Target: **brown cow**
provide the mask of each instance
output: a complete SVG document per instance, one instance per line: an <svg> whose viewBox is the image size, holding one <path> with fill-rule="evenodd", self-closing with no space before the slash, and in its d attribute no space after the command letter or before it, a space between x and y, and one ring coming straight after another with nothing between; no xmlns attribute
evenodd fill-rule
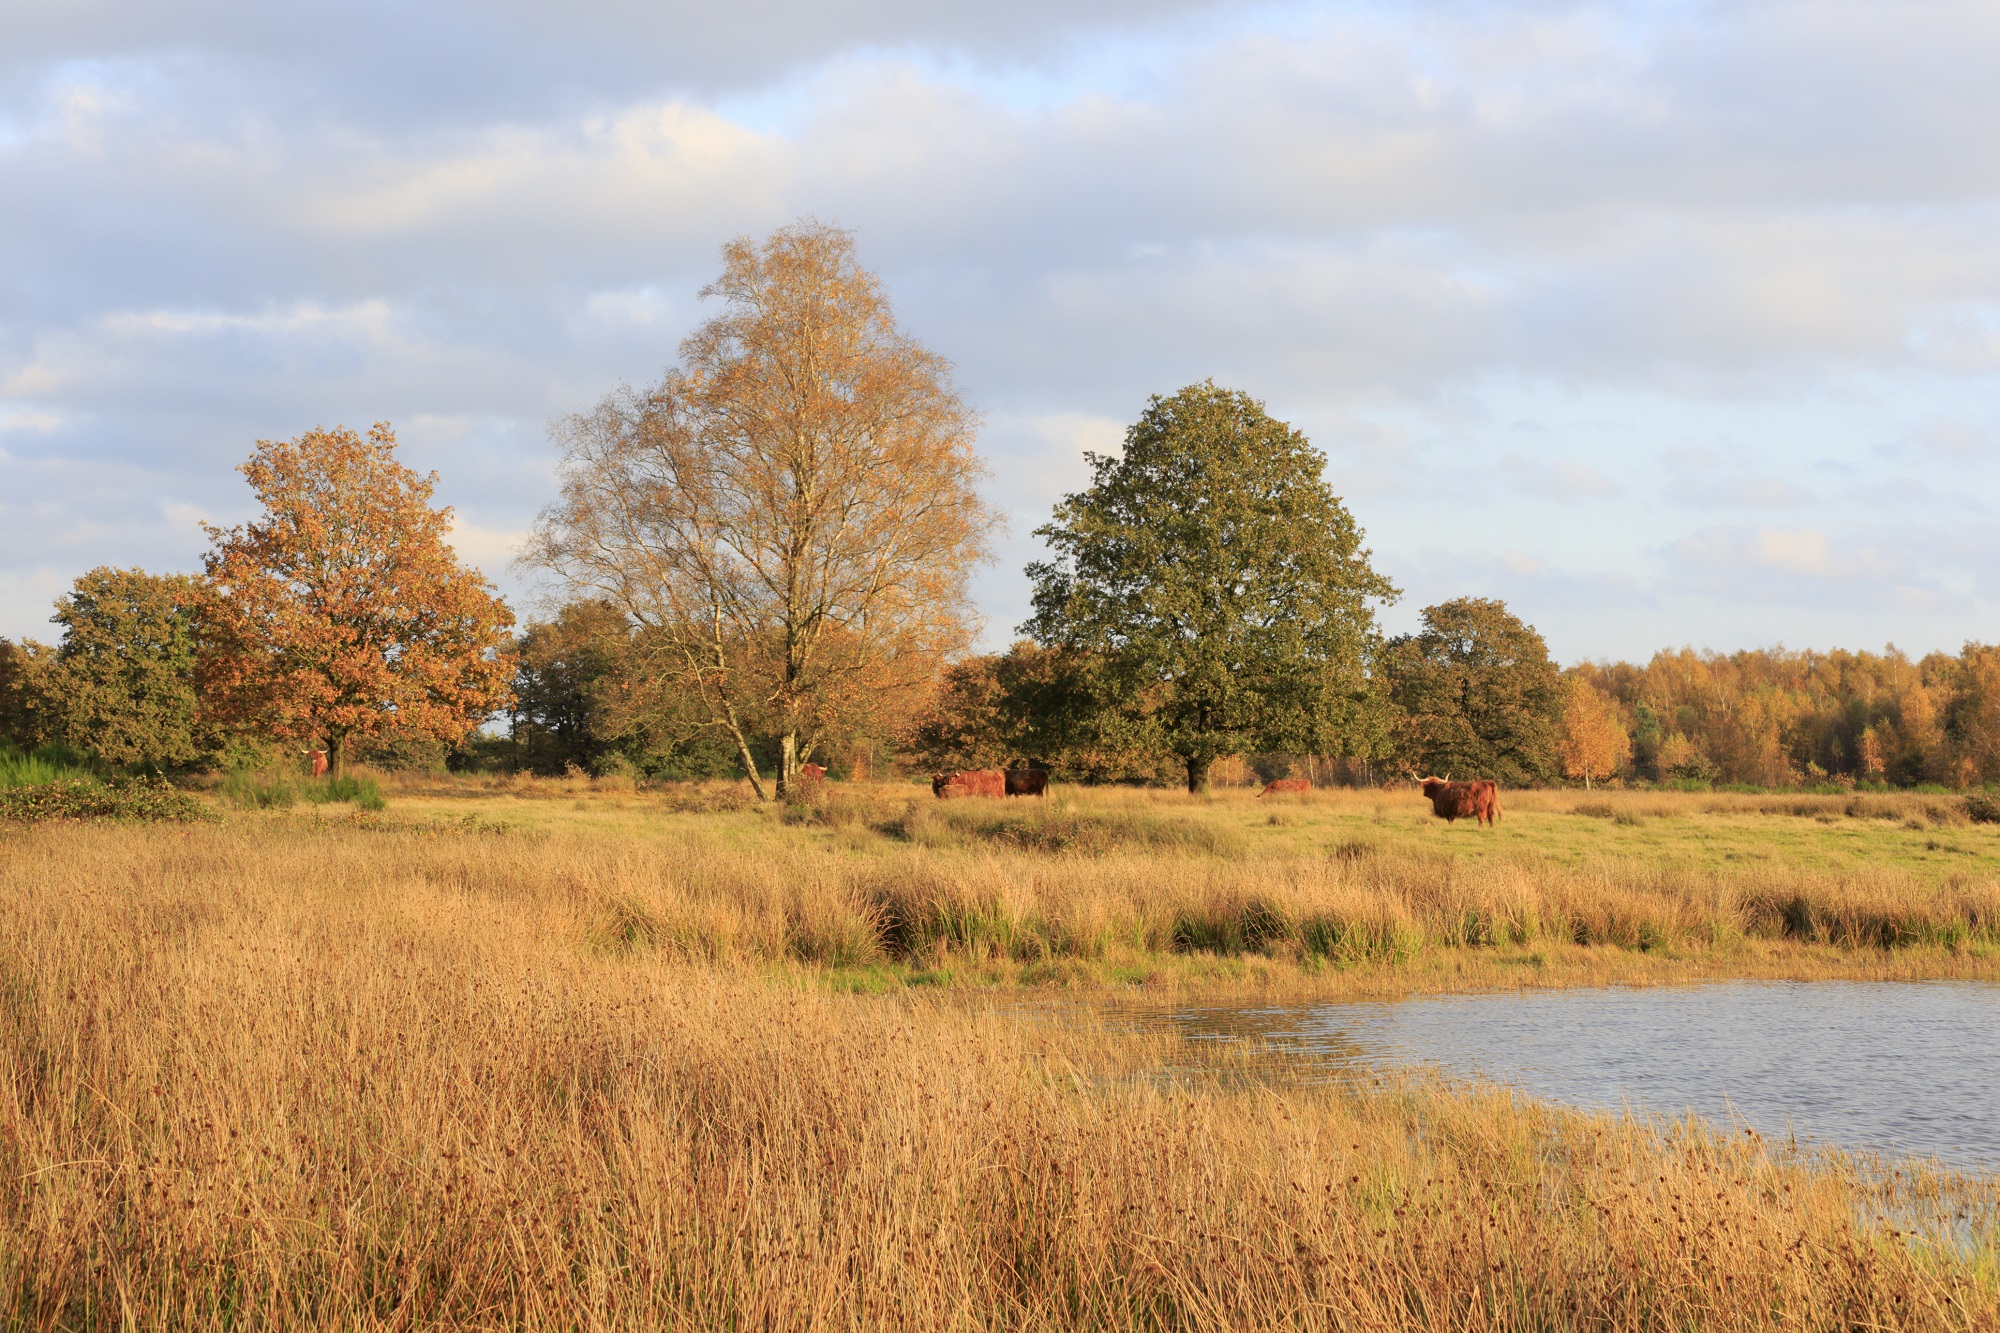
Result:
<svg viewBox="0 0 2000 1333"><path fill-rule="evenodd" d="M1310 783L1308 779L1300 778L1283 778L1270 781L1259 795L1261 797L1277 794L1302 794L1310 791Z"/></svg>
<svg viewBox="0 0 2000 1333"><path fill-rule="evenodd" d="M1006 780L1001 770L975 770L933 775L933 793L940 799L953 799L978 796L1002 797L1006 792Z"/></svg>
<svg viewBox="0 0 2000 1333"><path fill-rule="evenodd" d="M317 779L326 776L329 769L328 754L325 749L316 749L309 752L309 756L312 776Z"/></svg>
<svg viewBox="0 0 2000 1333"><path fill-rule="evenodd" d="M1004 770L1005 794L1009 796L1031 796L1042 797L1046 795L1049 779L1046 769L1018 767Z"/></svg>
<svg viewBox="0 0 2000 1333"><path fill-rule="evenodd" d="M1486 780L1454 782L1432 777L1420 779L1421 792L1431 801L1435 815L1450 822L1462 817L1471 817L1490 828L1498 818L1497 783Z"/></svg>
<svg viewBox="0 0 2000 1333"><path fill-rule="evenodd" d="M800 766L799 771L799 781L803 784L817 784L824 780L826 772L824 766L814 763L807 763Z"/></svg>

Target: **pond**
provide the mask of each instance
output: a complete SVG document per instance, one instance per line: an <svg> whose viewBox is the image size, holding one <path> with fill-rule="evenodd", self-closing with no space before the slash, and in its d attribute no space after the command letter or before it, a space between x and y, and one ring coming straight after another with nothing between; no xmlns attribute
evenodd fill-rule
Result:
<svg viewBox="0 0 2000 1333"><path fill-rule="evenodd" d="M1852 983L1745 982L1674 988L1586 990L1414 998L1395 1002L1187 1008L1156 1017L1194 1041L1266 1041L1329 1073L1413 1064L1498 1081L1543 1100L1588 1109L1674 1115L1691 1110L1722 1125L1742 1123L1771 1138L1939 1159L1950 1166L1979 1171L2000 1170L2000 985L1976 982Z"/></svg>

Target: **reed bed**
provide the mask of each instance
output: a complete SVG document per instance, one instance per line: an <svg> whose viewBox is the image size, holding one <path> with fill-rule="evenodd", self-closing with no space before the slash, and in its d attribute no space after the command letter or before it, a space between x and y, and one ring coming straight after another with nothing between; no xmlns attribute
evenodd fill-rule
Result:
<svg viewBox="0 0 2000 1333"><path fill-rule="evenodd" d="M1080 940L1093 911L1117 918L1141 873L1112 858L1077 862L1120 888L1055 877L1022 889L1008 859L911 851L883 867L775 854L750 872L692 842L646 847L468 832L389 833L273 822L215 830L41 829L6 835L0 851L0 1297L16 1327L387 1327L915 1329L1993 1329L2000 1313L1993 1243L1955 1220L1993 1206L1993 1183L1911 1168L1877 1176L1696 1123L1664 1127L1558 1112L1494 1091L1391 1080L1331 1087L1263 1086L1161 1038L1011 1019L944 996L855 997L777 986L687 957L793 949L804 936L887 949L887 902L926 903L960 877L1002 913L1049 912ZM1376 893L1419 922L1449 923L1465 910L1454 889L1433 900L1364 858L1297 875L1296 901ZM1672 883L1621 889L1711 910L1705 891ZM1234 893L1189 871L1169 895ZM628 903L626 929L606 928L612 902Z"/></svg>

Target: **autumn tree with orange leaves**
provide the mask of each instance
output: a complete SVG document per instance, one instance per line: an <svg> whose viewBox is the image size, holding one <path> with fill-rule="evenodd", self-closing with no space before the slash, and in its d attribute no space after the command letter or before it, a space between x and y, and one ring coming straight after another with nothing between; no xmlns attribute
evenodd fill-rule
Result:
<svg viewBox="0 0 2000 1333"><path fill-rule="evenodd" d="M643 393L624 389L554 428L563 451L561 499L543 513L529 557L582 597L607 599L636 623L635 656L647 689L685 705L731 739L759 797L766 795L752 741L769 736L778 742L777 795L791 792L801 766L845 728L896 725L927 691L942 660L970 644L973 619L966 582L996 521L976 489L984 471L973 449L976 418L952 386L948 363L898 330L879 281L858 263L849 232L809 221L725 246L723 274L701 294L725 305L681 344L682 363Z"/></svg>
<svg viewBox="0 0 2000 1333"><path fill-rule="evenodd" d="M446 541L453 511L430 506L436 475L420 476L395 460L395 438L387 423L377 423L364 439L349 429L314 430L288 441L261 441L241 470L265 509L260 521L229 529L203 525L213 546L205 561L210 596L199 672L203 697L224 722L325 748L341 777L349 741L403 737L457 741L510 700L508 664L500 658L514 617L478 572L463 567Z"/></svg>

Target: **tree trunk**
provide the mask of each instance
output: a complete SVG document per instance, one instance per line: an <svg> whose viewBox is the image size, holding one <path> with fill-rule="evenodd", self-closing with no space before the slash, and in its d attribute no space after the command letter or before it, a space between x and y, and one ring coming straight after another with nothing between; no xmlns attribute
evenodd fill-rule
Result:
<svg viewBox="0 0 2000 1333"><path fill-rule="evenodd" d="M726 726L738 747L740 758L757 799L763 801L768 799L754 756L737 721L734 708L726 708Z"/></svg>
<svg viewBox="0 0 2000 1333"><path fill-rule="evenodd" d="M1192 795L1204 795L1208 790L1209 773L1212 762L1211 756L1185 756L1188 792Z"/></svg>
<svg viewBox="0 0 2000 1333"><path fill-rule="evenodd" d="M347 737L344 732L330 734L329 745L333 781L338 782L345 776L345 749Z"/></svg>
<svg viewBox="0 0 2000 1333"><path fill-rule="evenodd" d="M777 798L781 801L788 799L794 787L798 773L799 761L796 732L787 730L781 737L780 762L776 788Z"/></svg>

